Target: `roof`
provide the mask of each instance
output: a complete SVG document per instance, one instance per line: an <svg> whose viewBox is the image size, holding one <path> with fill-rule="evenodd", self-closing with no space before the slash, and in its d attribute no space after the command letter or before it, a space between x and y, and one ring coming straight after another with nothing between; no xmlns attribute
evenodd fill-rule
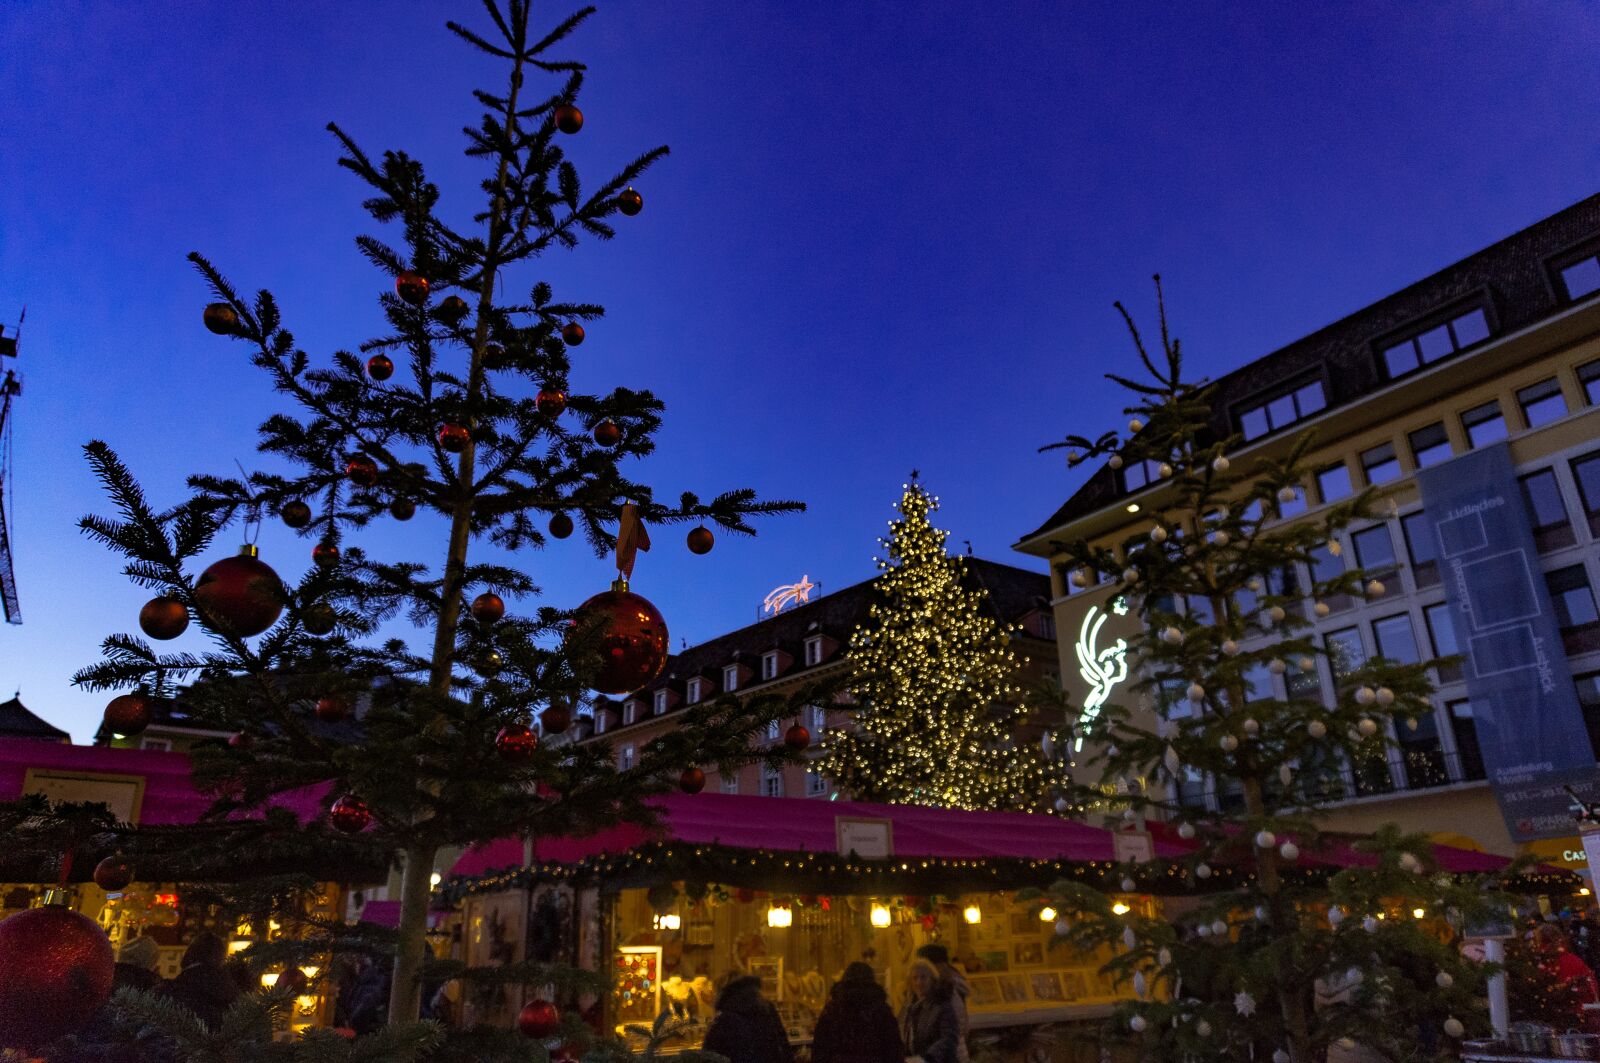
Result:
<svg viewBox="0 0 1600 1063"><path fill-rule="evenodd" d="M0 705L0 738L12 738L62 742L70 742L70 733L49 723L23 705L19 697L14 697Z"/></svg>
<svg viewBox="0 0 1600 1063"><path fill-rule="evenodd" d="M1322 380L1327 401L1326 412L1352 403L1391 384L1378 370L1378 343L1456 302L1475 298L1484 301L1493 337L1513 332L1565 311L1569 306L1552 281L1549 260L1600 234L1600 194L1595 194L1308 335L1225 374L1214 384L1212 428L1218 439L1233 435L1232 414L1241 401L1303 376ZM1106 507L1124 494L1115 471L1103 464L1067 501L1039 527L1022 538L1024 543Z"/></svg>

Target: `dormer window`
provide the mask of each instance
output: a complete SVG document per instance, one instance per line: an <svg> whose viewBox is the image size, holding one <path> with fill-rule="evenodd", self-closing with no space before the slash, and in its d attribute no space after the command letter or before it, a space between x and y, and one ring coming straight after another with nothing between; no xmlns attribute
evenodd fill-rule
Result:
<svg viewBox="0 0 1600 1063"><path fill-rule="evenodd" d="M703 680L699 678L693 678L688 681L686 688L686 699L689 704L699 703L703 696Z"/></svg>
<svg viewBox="0 0 1600 1063"><path fill-rule="evenodd" d="M724 667L722 688L724 692L731 692L737 690L738 686L738 674L739 666L737 664Z"/></svg>
<svg viewBox="0 0 1600 1063"><path fill-rule="evenodd" d="M634 759L635 749L633 745L629 744L622 747L619 753L619 761L618 765L619 769L625 771L631 769L634 765Z"/></svg>
<svg viewBox="0 0 1600 1063"><path fill-rule="evenodd" d="M655 692L653 696L653 711L654 715L661 715L665 713L669 705L669 692L663 689Z"/></svg>
<svg viewBox="0 0 1600 1063"><path fill-rule="evenodd" d="M623 706L622 722L625 726L634 723L636 716L636 702L630 700L625 702Z"/></svg>
<svg viewBox="0 0 1600 1063"><path fill-rule="evenodd" d="M1439 361L1490 337L1490 327L1484 307L1478 306L1462 312L1457 312L1442 321L1438 321L1396 342L1390 342L1381 348L1380 355L1386 375L1392 380Z"/></svg>
<svg viewBox="0 0 1600 1063"><path fill-rule="evenodd" d="M1322 381L1314 378L1274 393L1248 400L1237 412L1238 428L1247 442L1284 428L1323 410L1326 406L1326 398Z"/></svg>
<svg viewBox="0 0 1600 1063"><path fill-rule="evenodd" d="M594 716L594 730L596 734L604 733L606 729L606 714L603 712L596 712Z"/></svg>
<svg viewBox="0 0 1600 1063"><path fill-rule="evenodd" d="M778 651L772 650L762 655L762 680L771 680L776 678L778 674L779 664Z"/></svg>
<svg viewBox="0 0 1600 1063"><path fill-rule="evenodd" d="M806 639L804 645L804 661L807 666L813 666L821 663L823 652L822 636L816 635Z"/></svg>
<svg viewBox="0 0 1600 1063"><path fill-rule="evenodd" d="M1559 256L1551 265L1567 300L1572 303L1600 291L1600 242L1592 239L1581 247Z"/></svg>
<svg viewBox="0 0 1600 1063"><path fill-rule="evenodd" d="M1159 464L1149 458L1129 463L1122 470L1125 491L1130 493L1144 487L1160 478Z"/></svg>

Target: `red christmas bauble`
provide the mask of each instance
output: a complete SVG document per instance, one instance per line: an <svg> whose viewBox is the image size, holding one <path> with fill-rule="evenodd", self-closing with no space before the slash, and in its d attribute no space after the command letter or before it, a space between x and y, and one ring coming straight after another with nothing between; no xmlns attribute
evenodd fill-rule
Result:
<svg viewBox="0 0 1600 1063"><path fill-rule="evenodd" d="M689 532L687 536L687 547L693 554L702 555L709 553L714 546L714 537L711 531L703 527L697 527Z"/></svg>
<svg viewBox="0 0 1600 1063"><path fill-rule="evenodd" d="M473 617L479 622L485 624L492 624L498 622L505 614L505 604L498 595L486 592L476 597L471 603L470 610Z"/></svg>
<svg viewBox="0 0 1600 1063"><path fill-rule="evenodd" d="M623 694L636 690L660 674L668 654L668 629L663 617L653 604L646 599L623 588L624 584L591 597L580 607L577 614L580 623L599 626L599 668L593 683L593 689L606 694Z"/></svg>
<svg viewBox="0 0 1600 1063"><path fill-rule="evenodd" d="M319 720L329 723L337 723L347 718L350 712L350 703L345 697L338 695L330 695L319 698L315 706L315 715Z"/></svg>
<svg viewBox="0 0 1600 1063"><path fill-rule="evenodd" d="M246 750L252 747L254 743L253 736L247 732L241 731L235 733L227 738L228 745L232 748L240 750Z"/></svg>
<svg viewBox="0 0 1600 1063"><path fill-rule="evenodd" d="M582 128L584 119L581 110L574 105L562 104L555 108L553 114L555 125L562 133L570 135L578 133Z"/></svg>
<svg viewBox="0 0 1600 1063"><path fill-rule="evenodd" d="M293 529L300 529L306 527L311 522L313 514L309 506L305 501L297 499L285 503L280 510L280 516L285 525Z"/></svg>
<svg viewBox="0 0 1600 1063"><path fill-rule="evenodd" d="M618 196L619 210L626 216L635 216L641 212L643 204L642 195L634 189L630 187Z"/></svg>
<svg viewBox="0 0 1600 1063"><path fill-rule="evenodd" d="M541 725L546 735L552 735L564 733L572 726L573 716L571 705L558 701L553 703L541 712L539 717Z"/></svg>
<svg viewBox="0 0 1600 1063"><path fill-rule="evenodd" d="M583 326L577 322L569 322L562 327L561 332L562 339L567 346L577 346L582 344L586 336Z"/></svg>
<svg viewBox="0 0 1600 1063"><path fill-rule="evenodd" d="M551 518L549 524L550 534L557 539L565 539L573 533L574 523L571 517L564 513L556 513Z"/></svg>
<svg viewBox="0 0 1600 1063"><path fill-rule="evenodd" d="M451 295L442 300L435 312L437 317L449 325L453 326L461 321L466 316L470 309L468 303L458 295Z"/></svg>
<svg viewBox="0 0 1600 1063"><path fill-rule="evenodd" d="M228 303L209 303L205 308L203 314L203 323L210 332L219 335L229 335L237 333L239 329L239 319L237 313Z"/></svg>
<svg viewBox="0 0 1600 1063"><path fill-rule="evenodd" d="M27 1050L41 1046L85 1025L106 1002L113 985L114 955L106 934L94 921L63 906L54 905L18 912L0 922L0 1046Z"/></svg>
<svg viewBox="0 0 1600 1063"><path fill-rule="evenodd" d="M530 761L538 748L539 740L534 731L526 725L515 723L501 728L494 740L495 747L502 759L512 763L521 764Z"/></svg>
<svg viewBox="0 0 1600 1063"><path fill-rule="evenodd" d="M806 749L812 740L809 730L797 722L786 731L784 739L785 745L790 749L797 752Z"/></svg>
<svg viewBox="0 0 1600 1063"><path fill-rule="evenodd" d="M333 607L322 601L306 607L301 614L301 624L308 633L315 636L327 635L332 632L337 624L337 614Z"/></svg>
<svg viewBox="0 0 1600 1063"><path fill-rule="evenodd" d="M466 427L458 424L445 424L438 430L438 440L443 450L453 453L458 453L464 450L470 440L470 433Z"/></svg>
<svg viewBox="0 0 1600 1063"><path fill-rule="evenodd" d="M400 521L408 521L415 515L416 505L412 500L404 498L396 498L391 504L389 509L391 516Z"/></svg>
<svg viewBox="0 0 1600 1063"><path fill-rule="evenodd" d="M414 306L419 306L427 300L430 286L428 280L415 272L407 270L401 273L396 277L395 283L396 291L400 298L407 303Z"/></svg>
<svg viewBox="0 0 1600 1063"><path fill-rule="evenodd" d="M370 458L364 455L358 455L348 462L345 469L346 476L353 483L361 487L372 487L377 483L379 476L379 471L375 462Z"/></svg>
<svg viewBox="0 0 1600 1063"><path fill-rule="evenodd" d="M244 553L215 562L201 574L194 593L199 618L212 629L242 637L252 637L270 628L282 612L286 595L280 579L272 568L255 556L253 547L246 547Z"/></svg>
<svg viewBox="0 0 1600 1063"><path fill-rule="evenodd" d="M395 368L394 362L386 355L379 353L370 357L366 364L367 373L374 381L386 381L393 375Z"/></svg>
<svg viewBox="0 0 1600 1063"><path fill-rule="evenodd" d="M340 557L339 547L331 543L324 542L316 545L312 552L312 560L319 568L330 569L338 565Z"/></svg>
<svg viewBox="0 0 1600 1063"><path fill-rule="evenodd" d="M337 799L330 808L328 815L331 826L344 833L358 833L366 828L372 820L371 812L365 802L353 794L346 794Z"/></svg>
<svg viewBox="0 0 1600 1063"><path fill-rule="evenodd" d="M143 732L150 724L152 717L152 703L150 698L142 694L134 693L121 695L111 700L104 710L103 725L114 734L126 737L133 737Z"/></svg>
<svg viewBox="0 0 1600 1063"><path fill-rule="evenodd" d="M620 427L613 421L608 418L598 423L593 430L593 437L596 443L604 447L614 447L621 441L622 435Z"/></svg>
<svg viewBox="0 0 1600 1063"><path fill-rule="evenodd" d="M706 784L706 777L704 771L698 767L690 767L683 770L680 776L679 783L680 790L687 794L698 794L703 790Z"/></svg>
<svg viewBox="0 0 1600 1063"><path fill-rule="evenodd" d="M154 639L167 640L177 638L187 629L190 619L186 608L178 599L168 596L159 596L148 601L140 610L139 623L145 634Z"/></svg>
<svg viewBox="0 0 1600 1063"><path fill-rule="evenodd" d="M531 1039L545 1039L556 1033L560 1025L560 1012L550 1001L536 1000L528 1003L521 1010L518 1017L518 1027L522 1034Z"/></svg>
<svg viewBox="0 0 1600 1063"><path fill-rule="evenodd" d="M546 387L540 389L535 398L536 407L541 414L547 417L554 418L558 417L565 411L567 398L565 392L559 389Z"/></svg>
<svg viewBox="0 0 1600 1063"><path fill-rule="evenodd" d="M126 858L120 855L111 855L98 862L93 872L93 879L97 886L108 892L119 892L125 889L133 880L134 875L132 867Z"/></svg>

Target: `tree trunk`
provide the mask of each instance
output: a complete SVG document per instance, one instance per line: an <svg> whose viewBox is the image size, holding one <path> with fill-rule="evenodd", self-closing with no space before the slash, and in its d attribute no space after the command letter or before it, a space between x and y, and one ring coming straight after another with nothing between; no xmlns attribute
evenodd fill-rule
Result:
<svg viewBox="0 0 1600 1063"><path fill-rule="evenodd" d="M427 918L432 889L431 877L436 849L429 847L407 848L403 854L398 939L389 1006L389 1023L396 1024L416 1021L420 1013L422 988L421 980L426 942Z"/></svg>

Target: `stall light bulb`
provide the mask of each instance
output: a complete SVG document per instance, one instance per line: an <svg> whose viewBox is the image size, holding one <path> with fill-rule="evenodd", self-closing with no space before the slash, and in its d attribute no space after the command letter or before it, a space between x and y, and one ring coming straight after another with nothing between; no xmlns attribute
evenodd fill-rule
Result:
<svg viewBox="0 0 1600 1063"><path fill-rule="evenodd" d="M964 910L963 914L965 922L969 924L981 924L982 916L981 908L977 905L969 905Z"/></svg>
<svg viewBox="0 0 1600 1063"><path fill-rule="evenodd" d="M1577 892L1579 896L1587 897L1591 895L1591 890L1587 887L1580 887Z"/></svg>
<svg viewBox="0 0 1600 1063"><path fill-rule="evenodd" d="M774 906L768 909L767 920L769 927L776 928L786 928L791 926L793 921L793 913L791 908Z"/></svg>
<svg viewBox="0 0 1600 1063"><path fill-rule="evenodd" d="M1413 909L1412 914L1414 918L1419 920L1426 917L1426 909L1419 907Z"/></svg>
<svg viewBox="0 0 1600 1063"><path fill-rule="evenodd" d="M430 877L430 884L434 887L438 887L442 881L442 876L440 872L434 871Z"/></svg>
<svg viewBox="0 0 1600 1063"><path fill-rule="evenodd" d="M301 970L308 978L315 979L319 973L321 968L317 965L303 966Z"/></svg>
<svg viewBox="0 0 1600 1063"><path fill-rule="evenodd" d="M675 913L668 913L655 916L655 925L657 929L671 931L678 931L681 927L681 917Z"/></svg>
<svg viewBox="0 0 1600 1063"><path fill-rule="evenodd" d="M278 972L268 972L261 975L261 983L263 987L269 989L275 986L280 976Z"/></svg>
<svg viewBox="0 0 1600 1063"><path fill-rule="evenodd" d="M1111 909L1113 913L1120 916L1128 913L1131 909L1128 904L1119 901L1114 903Z"/></svg>
<svg viewBox="0 0 1600 1063"><path fill-rule="evenodd" d="M874 904L871 909L870 917L871 925L878 928L888 928L891 924L892 918L890 910L886 906Z"/></svg>
<svg viewBox="0 0 1600 1063"><path fill-rule="evenodd" d="M1052 907L1046 906L1039 911L1039 919L1044 922L1054 922L1057 917L1057 911Z"/></svg>

